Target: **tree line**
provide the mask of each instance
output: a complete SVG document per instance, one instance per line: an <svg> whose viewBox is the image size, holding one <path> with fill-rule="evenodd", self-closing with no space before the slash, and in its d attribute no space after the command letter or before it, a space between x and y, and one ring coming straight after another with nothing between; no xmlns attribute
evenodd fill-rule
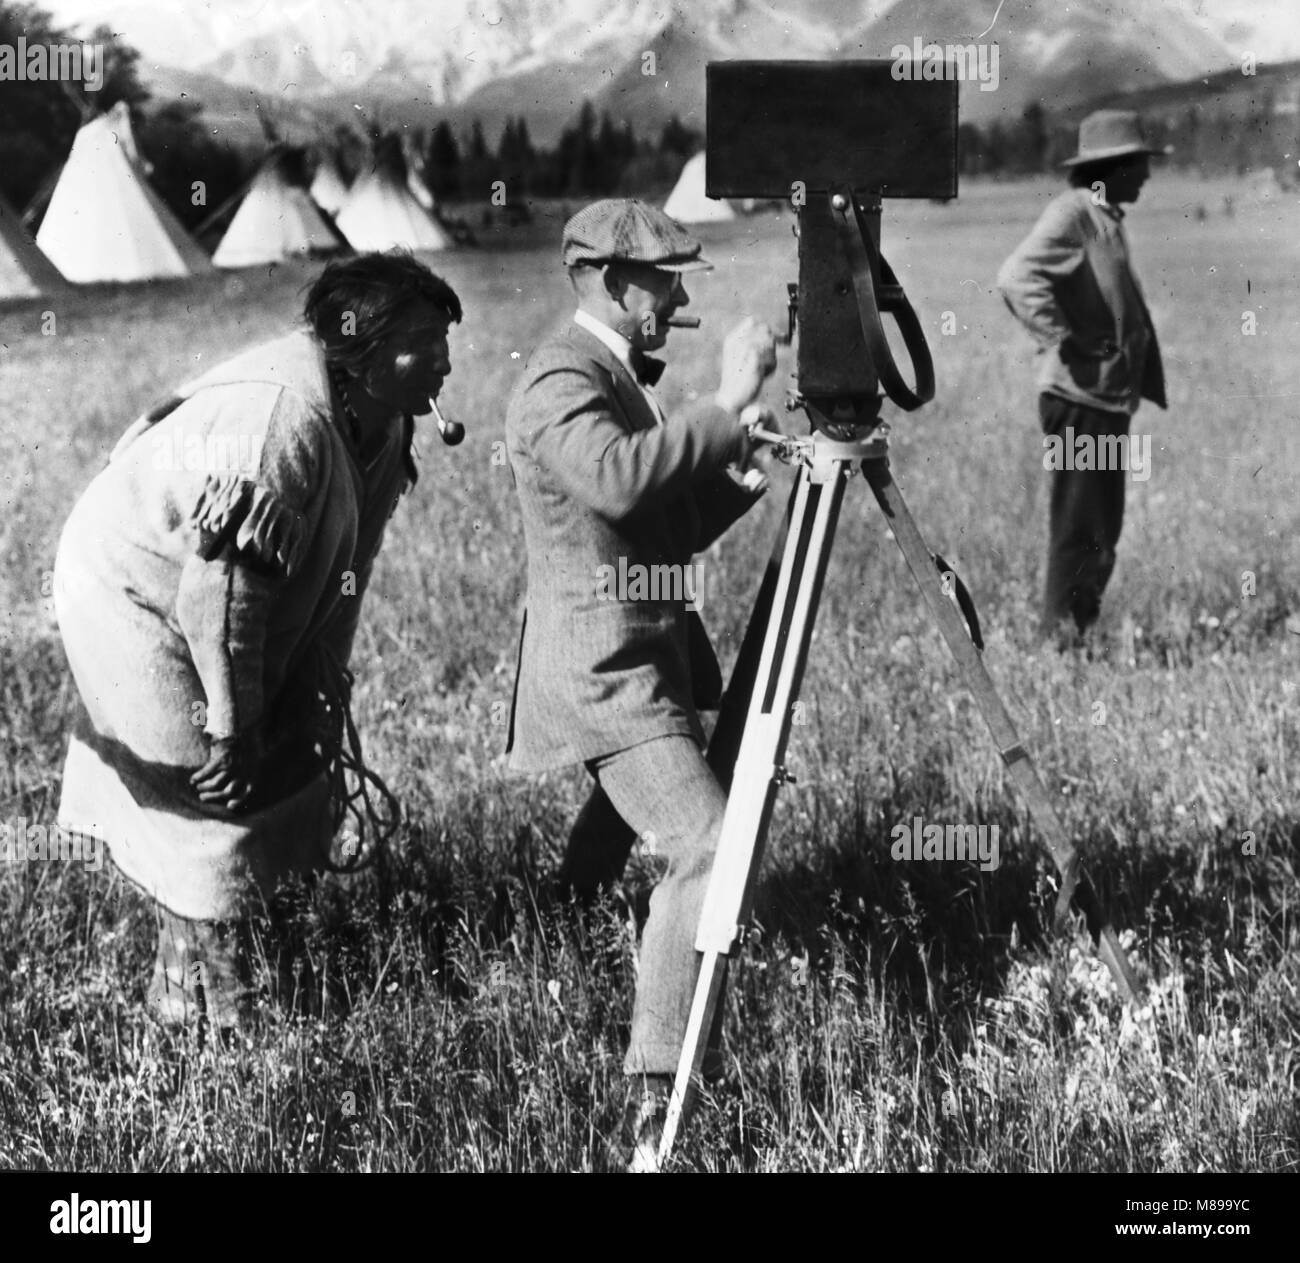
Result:
<svg viewBox="0 0 1300 1263"><path fill-rule="evenodd" d="M1172 145L1174 150L1167 160L1171 167L1203 172L1240 174L1265 167L1278 168L1300 149L1300 115L1292 108L1281 109L1270 91L1235 106L1227 100L1171 105L1142 111L1145 133L1154 146ZM981 125L961 123L958 129L958 166L962 175L1016 176L1059 171L1061 162L1076 152L1078 120L1054 117L1036 103L1028 106L1019 120Z"/></svg>
<svg viewBox="0 0 1300 1263"><path fill-rule="evenodd" d="M533 144L525 116L507 119L495 150L489 149L480 120L473 121L467 143L462 146L448 121L438 122L425 145L424 177L437 197L449 200L483 200L494 182L503 180L513 196L558 197L604 196L619 192L636 192L672 184L687 157L703 146L703 134L687 127L675 116L652 138L636 137L629 121L615 123L607 112L598 115L591 101L584 101L572 123L564 129L552 149L539 149Z"/></svg>

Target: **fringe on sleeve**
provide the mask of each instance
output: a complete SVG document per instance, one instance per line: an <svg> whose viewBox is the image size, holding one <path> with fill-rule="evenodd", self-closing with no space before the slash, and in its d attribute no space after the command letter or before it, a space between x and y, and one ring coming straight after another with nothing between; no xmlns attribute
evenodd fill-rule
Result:
<svg viewBox="0 0 1300 1263"><path fill-rule="evenodd" d="M212 560L229 544L244 559L271 569L286 578L293 577L301 562L306 527L302 516L285 505L271 492L238 473L209 476L189 520L199 533L199 555L205 560Z"/></svg>

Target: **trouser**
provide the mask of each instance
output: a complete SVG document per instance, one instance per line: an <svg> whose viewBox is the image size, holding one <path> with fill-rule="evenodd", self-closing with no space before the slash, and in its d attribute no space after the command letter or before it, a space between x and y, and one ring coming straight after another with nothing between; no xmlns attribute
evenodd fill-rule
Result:
<svg viewBox="0 0 1300 1263"><path fill-rule="evenodd" d="M643 930L631 1032L624 1068L626 1074L674 1074L685 1035L699 964L694 940L726 806L726 796L694 738L685 735L657 738L586 764L597 783L572 829L560 878L580 894L589 894L618 880L637 838L650 853L666 860L666 869L652 894L648 919ZM720 1071L716 1053L722 1008L719 1003L704 1069L707 1078Z"/></svg>
<svg viewBox="0 0 1300 1263"><path fill-rule="evenodd" d="M1099 617L1102 594L1113 571L1123 519L1126 470L1057 468L1051 471L1048 556L1041 631L1050 636L1062 620L1071 619L1082 633ZM1128 414L1095 409L1043 393L1038 400L1043 433L1061 437L1068 460L1081 436L1089 436L1097 453L1107 451L1101 441L1109 436L1128 435L1131 418Z"/></svg>

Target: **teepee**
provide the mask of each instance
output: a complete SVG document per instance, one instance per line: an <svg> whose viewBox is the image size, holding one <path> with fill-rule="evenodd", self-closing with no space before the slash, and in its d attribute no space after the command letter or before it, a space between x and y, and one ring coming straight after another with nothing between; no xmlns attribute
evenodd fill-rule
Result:
<svg viewBox="0 0 1300 1263"><path fill-rule="evenodd" d="M312 199L327 214L331 216L336 215L348 196L348 188L341 175L337 164L330 155L322 156L309 190Z"/></svg>
<svg viewBox="0 0 1300 1263"><path fill-rule="evenodd" d="M433 213L437 207L432 194L413 168L408 167L407 176L407 188L418 203L427 213Z"/></svg>
<svg viewBox="0 0 1300 1263"><path fill-rule="evenodd" d="M710 199L705 194L705 154L701 151L688 161L682 171L677 183L663 208L665 214L679 222L688 224L730 221L736 218L735 212L727 201Z"/></svg>
<svg viewBox="0 0 1300 1263"><path fill-rule="evenodd" d="M436 251L453 248L453 239L432 214L423 209L410 190L400 144L391 140L376 142L372 167L358 177L346 201L336 216L336 226L357 251L382 251L397 247L420 251Z"/></svg>
<svg viewBox="0 0 1300 1263"><path fill-rule="evenodd" d="M239 268L279 262L294 256L335 252L344 244L325 221L304 186L301 152L280 146L271 151L253 181L213 256L212 263L221 268Z"/></svg>
<svg viewBox="0 0 1300 1263"><path fill-rule="evenodd" d="M66 282L21 225L19 218L4 200L0 197L0 302L41 297L59 293L66 289Z"/></svg>
<svg viewBox="0 0 1300 1263"><path fill-rule="evenodd" d="M162 277L185 276L211 269L211 263L149 185L136 147L126 103L120 103L107 113L91 120L79 130L36 237L37 244L67 279L79 283L106 281L136 281Z"/></svg>
<svg viewBox="0 0 1300 1263"><path fill-rule="evenodd" d="M426 212L434 215L437 210L436 201L423 176L423 161L420 157L416 140L408 133L402 132L402 152L406 170L406 181L408 189Z"/></svg>

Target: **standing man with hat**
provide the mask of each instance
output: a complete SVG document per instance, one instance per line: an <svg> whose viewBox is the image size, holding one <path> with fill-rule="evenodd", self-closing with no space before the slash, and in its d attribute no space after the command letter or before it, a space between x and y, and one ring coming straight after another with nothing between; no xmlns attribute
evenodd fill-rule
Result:
<svg viewBox="0 0 1300 1263"><path fill-rule="evenodd" d="M651 1169L698 973L695 934L727 798L705 760L699 710L716 707L721 691L721 672L697 612L698 592L652 584L648 600L609 590L608 574L679 574L754 503L763 489L734 477L728 468L744 464L751 450L746 426L774 419L753 402L776 364L774 336L767 327L746 319L724 341L718 390L668 418L652 388L664 365L645 353L664 347L675 312L689 302L682 275L713 267L701 257L701 243L661 212L636 200L604 200L580 210L565 226L561 254L578 302L572 322L533 351L507 408L507 449L520 500L528 555L528 590L509 740L511 770L532 774L583 762L596 783L572 830L561 874L561 885L585 900L620 879L634 838L667 863L644 927L630 1041L624 1066L631 1088L626 1125L634 1169Z"/></svg>
<svg viewBox="0 0 1300 1263"><path fill-rule="evenodd" d="M1150 173L1149 156L1170 153L1146 143L1136 112L1103 109L1087 116L1080 125L1078 154L1066 161L1071 188L1056 198L1000 270L997 283L1009 307L1040 345L1039 414L1045 435L1059 438L1069 454L1082 436L1097 453L1116 452L1115 436L1128 436L1131 418L1144 398L1166 408L1164 375L1156 333L1130 262L1121 206L1136 201ZM1080 637L1099 616L1101 597L1114 566L1123 517L1125 469L1099 468L1093 469L1055 468L1052 474L1047 575L1040 633L1067 643Z"/></svg>

